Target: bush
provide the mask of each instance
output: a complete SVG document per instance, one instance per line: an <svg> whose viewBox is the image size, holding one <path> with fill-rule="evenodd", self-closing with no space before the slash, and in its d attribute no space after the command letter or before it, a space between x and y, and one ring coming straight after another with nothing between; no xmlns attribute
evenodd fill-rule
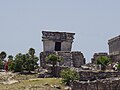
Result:
<svg viewBox="0 0 120 90"><path fill-rule="evenodd" d="M106 56L100 56L97 60L97 64L100 65L101 65L101 69L104 70L106 69L106 67L110 61L110 60L111 59Z"/></svg>
<svg viewBox="0 0 120 90"><path fill-rule="evenodd" d="M66 84L67 85L71 85L69 84L75 80L79 80L79 76L77 72L73 70L69 69L64 69L66 70L62 70L60 74L62 78L62 82Z"/></svg>
<svg viewBox="0 0 120 90"><path fill-rule="evenodd" d="M119 72L120 70L120 64L118 64L117 69Z"/></svg>
<svg viewBox="0 0 120 90"><path fill-rule="evenodd" d="M0 60L0 69L3 69L4 68L4 64L2 60Z"/></svg>
<svg viewBox="0 0 120 90"><path fill-rule="evenodd" d="M8 64L8 69L9 71L13 71L15 66L15 62L14 61L10 61Z"/></svg>

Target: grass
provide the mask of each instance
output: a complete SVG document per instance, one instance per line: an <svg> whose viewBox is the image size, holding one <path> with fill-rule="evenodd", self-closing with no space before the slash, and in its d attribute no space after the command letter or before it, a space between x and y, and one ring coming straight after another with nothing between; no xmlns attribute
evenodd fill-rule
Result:
<svg viewBox="0 0 120 90"><path fill-rule="evenodd" d="M61 79L59 78L36 78L37 75L16 75L14 78L14 79L19 81L19 82L12 84L0 84L0 90L58 90L60 89L58 89L54 86L59 86L61 89L60 90L65 90L64 89L65 86L61 83Z"/></svg>

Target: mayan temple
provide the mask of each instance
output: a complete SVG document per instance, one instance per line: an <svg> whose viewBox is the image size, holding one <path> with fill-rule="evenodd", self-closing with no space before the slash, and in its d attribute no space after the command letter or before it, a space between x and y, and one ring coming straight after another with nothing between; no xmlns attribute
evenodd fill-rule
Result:
<svg viewBox="0 0 120 90"><path fill-rule="evenodd" d="M43 52L40 53L40 61L41 67L45 67L46 65L46 57L51 54L55 54L63 58L64 61L59 64L62 66L77 67L79 67L84 64L85 64L85 59L83 55L80 51L71 51L72 47L72 45L74 38L75 33L61 32L54 32L46 31L42 31L42 36L43 48Z"/></svg>

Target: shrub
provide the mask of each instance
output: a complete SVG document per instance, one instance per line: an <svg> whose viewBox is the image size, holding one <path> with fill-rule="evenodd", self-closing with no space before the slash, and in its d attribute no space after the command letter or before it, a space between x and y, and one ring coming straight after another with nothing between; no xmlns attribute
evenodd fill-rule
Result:
<svg viewBox="0 0 120 90"><path fill-rule="evenodd" d="M120 70L120 64L118 64L117 69L119 72Z"/></svg>
<svg viewBox="0 0 120 90"><path fill-rule="evenodd" d="M13 71L15 66L15 62L13 61L9 61L8 65L8 69L9 71Z"/></svg>
<svg viewBox="0 0 120 90"><path fill-rule="evenodd" d="M2 60L0 60L0 69L3 69L4 68L4 64Z"/></svg>
<svg viewBox="0 0 120 90"><path fill-rule="evenodd" d="M97 64L100 65L101 65L101 69L104 70L106 69L106 67L110 61L110 60L111 59L106 56L100 56L97 60Z"/></svg>
<svg viewBox="0 0 120 90"><path fill-rule="evenodd" d="M50 55L46 57L47 62L50 62L52 65L52 71L53 77L57 77L57 72L56 74L57 68L57 62L62 62L63 59L57 55L51 54Z"/></svg>
<svg viewBox="0 0 120 90"><path fill-rule="evenodd" d="M66 70L62 70L60 74L62 78L62 82L66 84L67 85L71 85L69 84L75 80L79 80L79 75L76 71L69 69L64 69Z"/></svg>

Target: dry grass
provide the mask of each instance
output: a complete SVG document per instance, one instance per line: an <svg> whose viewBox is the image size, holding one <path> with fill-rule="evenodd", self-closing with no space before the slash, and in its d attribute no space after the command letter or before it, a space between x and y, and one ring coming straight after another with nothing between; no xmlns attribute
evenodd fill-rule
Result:
<svg viewBox="0 0 120 90"><path fill-rule="evenodd" d="M16 75L14 78L14 80L18 80L19 82L12 84L0 84L0 90L58 90L60 89L55 88L57 87L55 86L59 86L61 89L59 90L63 90L64 90L64 88L65 86L61 84L61 79L59 78L36 78L36 75Z"/></svg>

